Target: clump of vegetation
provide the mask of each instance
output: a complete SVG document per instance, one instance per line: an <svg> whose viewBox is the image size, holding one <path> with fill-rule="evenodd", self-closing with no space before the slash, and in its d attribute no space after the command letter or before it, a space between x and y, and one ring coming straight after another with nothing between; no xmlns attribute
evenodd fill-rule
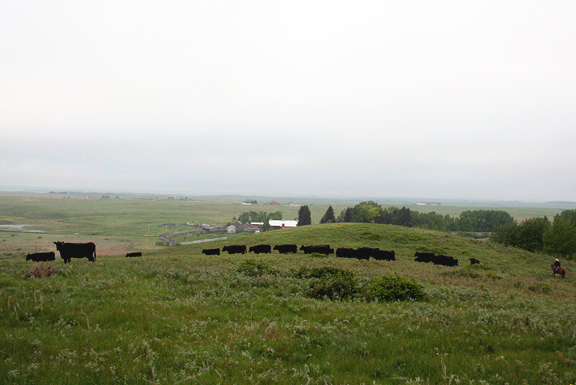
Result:
<svg viewBox="0 0 576 385"><path fill-rule="evenodd" d="M33 278L31 277L37 278L48 277L52 275L57 274L61 271L48 262L43 263L35 264L29 268L27 270L24 274L24 278Z"/></svg>
<svg viewBox="0 0 576 385"><path fill-rule="evenodd" d="M247 276L254 277L259 277L266 274L277 275L278 271L267 264L262 262L258 262L255 260L251 259L245 261L241 263L237 269L237 272L241 273Z"/></svg>
<svg viewBox="0 0 576 385"><path fill-rule="evenodd" d="M310 270L309 277L313 279L310 284L310 295L314 298L345 299L354 297L358 291L358 282L356 277L353 272L335 267L329 266L316 268Z"/></svg>
<svg viewBox="0 0 576 385"><path fill-rule="evenodd" d="M326 254L314 252L307 255L310 257L315 258L328 258L328 255Z"/></svg>
<svg viewBox="0 0 576 385"><path fill-rule="evenodd" d="M426 294L423 286L413 279L409 279L393 274L395 275L384 276L373 278L369 284L366 287L364 292L365 298L372 300L387 301L396 301L417 300L417 301L426 299Z"/></svg>

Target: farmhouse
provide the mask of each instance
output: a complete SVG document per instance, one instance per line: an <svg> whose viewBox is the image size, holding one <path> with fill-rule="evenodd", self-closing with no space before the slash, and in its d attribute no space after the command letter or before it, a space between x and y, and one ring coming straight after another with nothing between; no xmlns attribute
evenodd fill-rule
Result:
<svg viewBox="0 0 576 385"><path fill-rule="evenodd" d="M298 225L298 220L269 220L269 223L272 229L278 229L290 227L297 227Z"/></svg>

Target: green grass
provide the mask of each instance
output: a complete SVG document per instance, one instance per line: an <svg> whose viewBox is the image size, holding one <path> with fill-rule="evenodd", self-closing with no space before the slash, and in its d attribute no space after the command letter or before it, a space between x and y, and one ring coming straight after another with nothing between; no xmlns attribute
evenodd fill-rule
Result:
<svg viewBox="0 0 576 385"><path fill-rule="evenodd" d="M316 225L239 237L234 239L173 248L160 248L149 245L156 239L144 237L149 222L152 233L160 223L201 222L218 223L220 218L236 215L251 207L220 202L119 199L102 200L14 198L0 197L0 221L46 226L47 233L0 232L0 384L373 384L573 384L576 379L576 320L574 262L562 262L568 273L565 279L551 278L550 257L450 234L384 225L350 224ZM399 276L423 285L427 300L395 302L369 301L359 295L343 301L312 298L313 279L298 274L299 270L330 267L353 272L360 289L384 276ZM318 258L302 254L236 255L204 256L201 248L223 246L232 242L253 245L264 243L329 244L333 247L375 247L396 251L397 261L363 261L334 258ZM146 250L144 258L126 258L100 252L96 263L78 259L66 266L59 258L48 267L23 260L26 253L39 249L54 250L52 242L61 238L69 241L94 240L101 251L120 247ZM461 260L457 268L413 262L415 250L449 254ZM28 273L35 265L37 274L49 271L52 275L35 279ZM469 257L481 260L480 265L469 265ZM284 208L271 206L273 212ZM315 209L323 215L324 207Z"/></svg>
<svg viewBox="0 0 576 385"><path fill-rule="evenodd" d="M361 384L429 383L518 384L570 384L576 379L574 280L570 274L563 280L551 278L547 257L440 233L380 225L340 224L312 226L264 233L242 238L247 245L266 243L329 243L333 246L369 246L396 250L397 262L343 260L335 258L313 258L300 253L293 255L226 255L208 257L200 254L202 244L166 249L140 259L101 256L95 264L80 259L67 266L60 261L52 263L58 271L46 278L24 278L25 273L33 264L16 255L1 255L0 294L0 374L5 383L130 383L183 383L188 384L263 383ZM362 283L373 277L396 274L423 284L428 300L417 302L368 302L359 298L339 302L309 297L310 281L292 273L302 267L332 266L352 271ZM460 258L462 266L451 268L413 262L413 252L418 249L437 250ZM272 268L261 274L247 274L239 266L252 260ZM468 266L466 257L480 258L481 265Z"/></svg>

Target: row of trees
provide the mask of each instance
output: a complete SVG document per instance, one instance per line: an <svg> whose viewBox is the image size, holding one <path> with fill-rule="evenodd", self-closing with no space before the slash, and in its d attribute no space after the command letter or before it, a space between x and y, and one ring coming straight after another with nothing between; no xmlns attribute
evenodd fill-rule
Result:
<svg viewBox="0 0 576 385"><path fill-rule="evenodd" d="M509 224L501 226L497 226L494 230L491 238L495 241L508 246L512 246L535 252L543 252L565 258L572 258L576 253L576 210L564 210L562 213L554 217L552 223L547 217L541 218L532 218L519 223L515 221Z"/></svg>
<svg viewBox="0 0 576 385"><path fill-rule="evenodd" d="M479 232L491 232L494 227L509 224L514 222L513 218L507 212L499 210L474 210L462 212L460 216L455 218L447 214L443 215L434 212L426 213L411 210L405 207L400 208L396 207L383 208L377 203L373 201L361 202L353 207L349 207L343 210L338 217L334 217L334 209L330 206L319 223L345 222L390 224L408 227L416 227L426 229L442 231Z"/></svg>

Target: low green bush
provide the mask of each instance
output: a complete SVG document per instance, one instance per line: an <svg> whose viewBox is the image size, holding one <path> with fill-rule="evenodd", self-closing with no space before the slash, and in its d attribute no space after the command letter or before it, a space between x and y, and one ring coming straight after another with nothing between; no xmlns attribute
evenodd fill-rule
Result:
<svg viewBox="0 0 576 385"><path fill-rule="evenodd" d="M357 279L353 273L349 271L335 267L329 266L316 268L310 270L309 277L313 279L309 286L311 290L310 295L315 298L345 299L354 297L358 291L358 283Z"/></svg>
<svg viewBox="0 0 576 385"><path fill-rule="evenodd" d="M364 297L369 300L390 301L422 300L426 299L426 294L423 286L414 280L395 275L377 277L372 279L365 288L364 293Z"/></svg>
<svg viewBox="0 0 576 385"><path fill-rule="evenodd" d="M241 263L237 269L237 272L241 273L247 276L256 277L261 276L265 274L269 274L276 275L278 271L277 270L262 262L258 262L255 260L251 259L245 261Z"/></svg>

